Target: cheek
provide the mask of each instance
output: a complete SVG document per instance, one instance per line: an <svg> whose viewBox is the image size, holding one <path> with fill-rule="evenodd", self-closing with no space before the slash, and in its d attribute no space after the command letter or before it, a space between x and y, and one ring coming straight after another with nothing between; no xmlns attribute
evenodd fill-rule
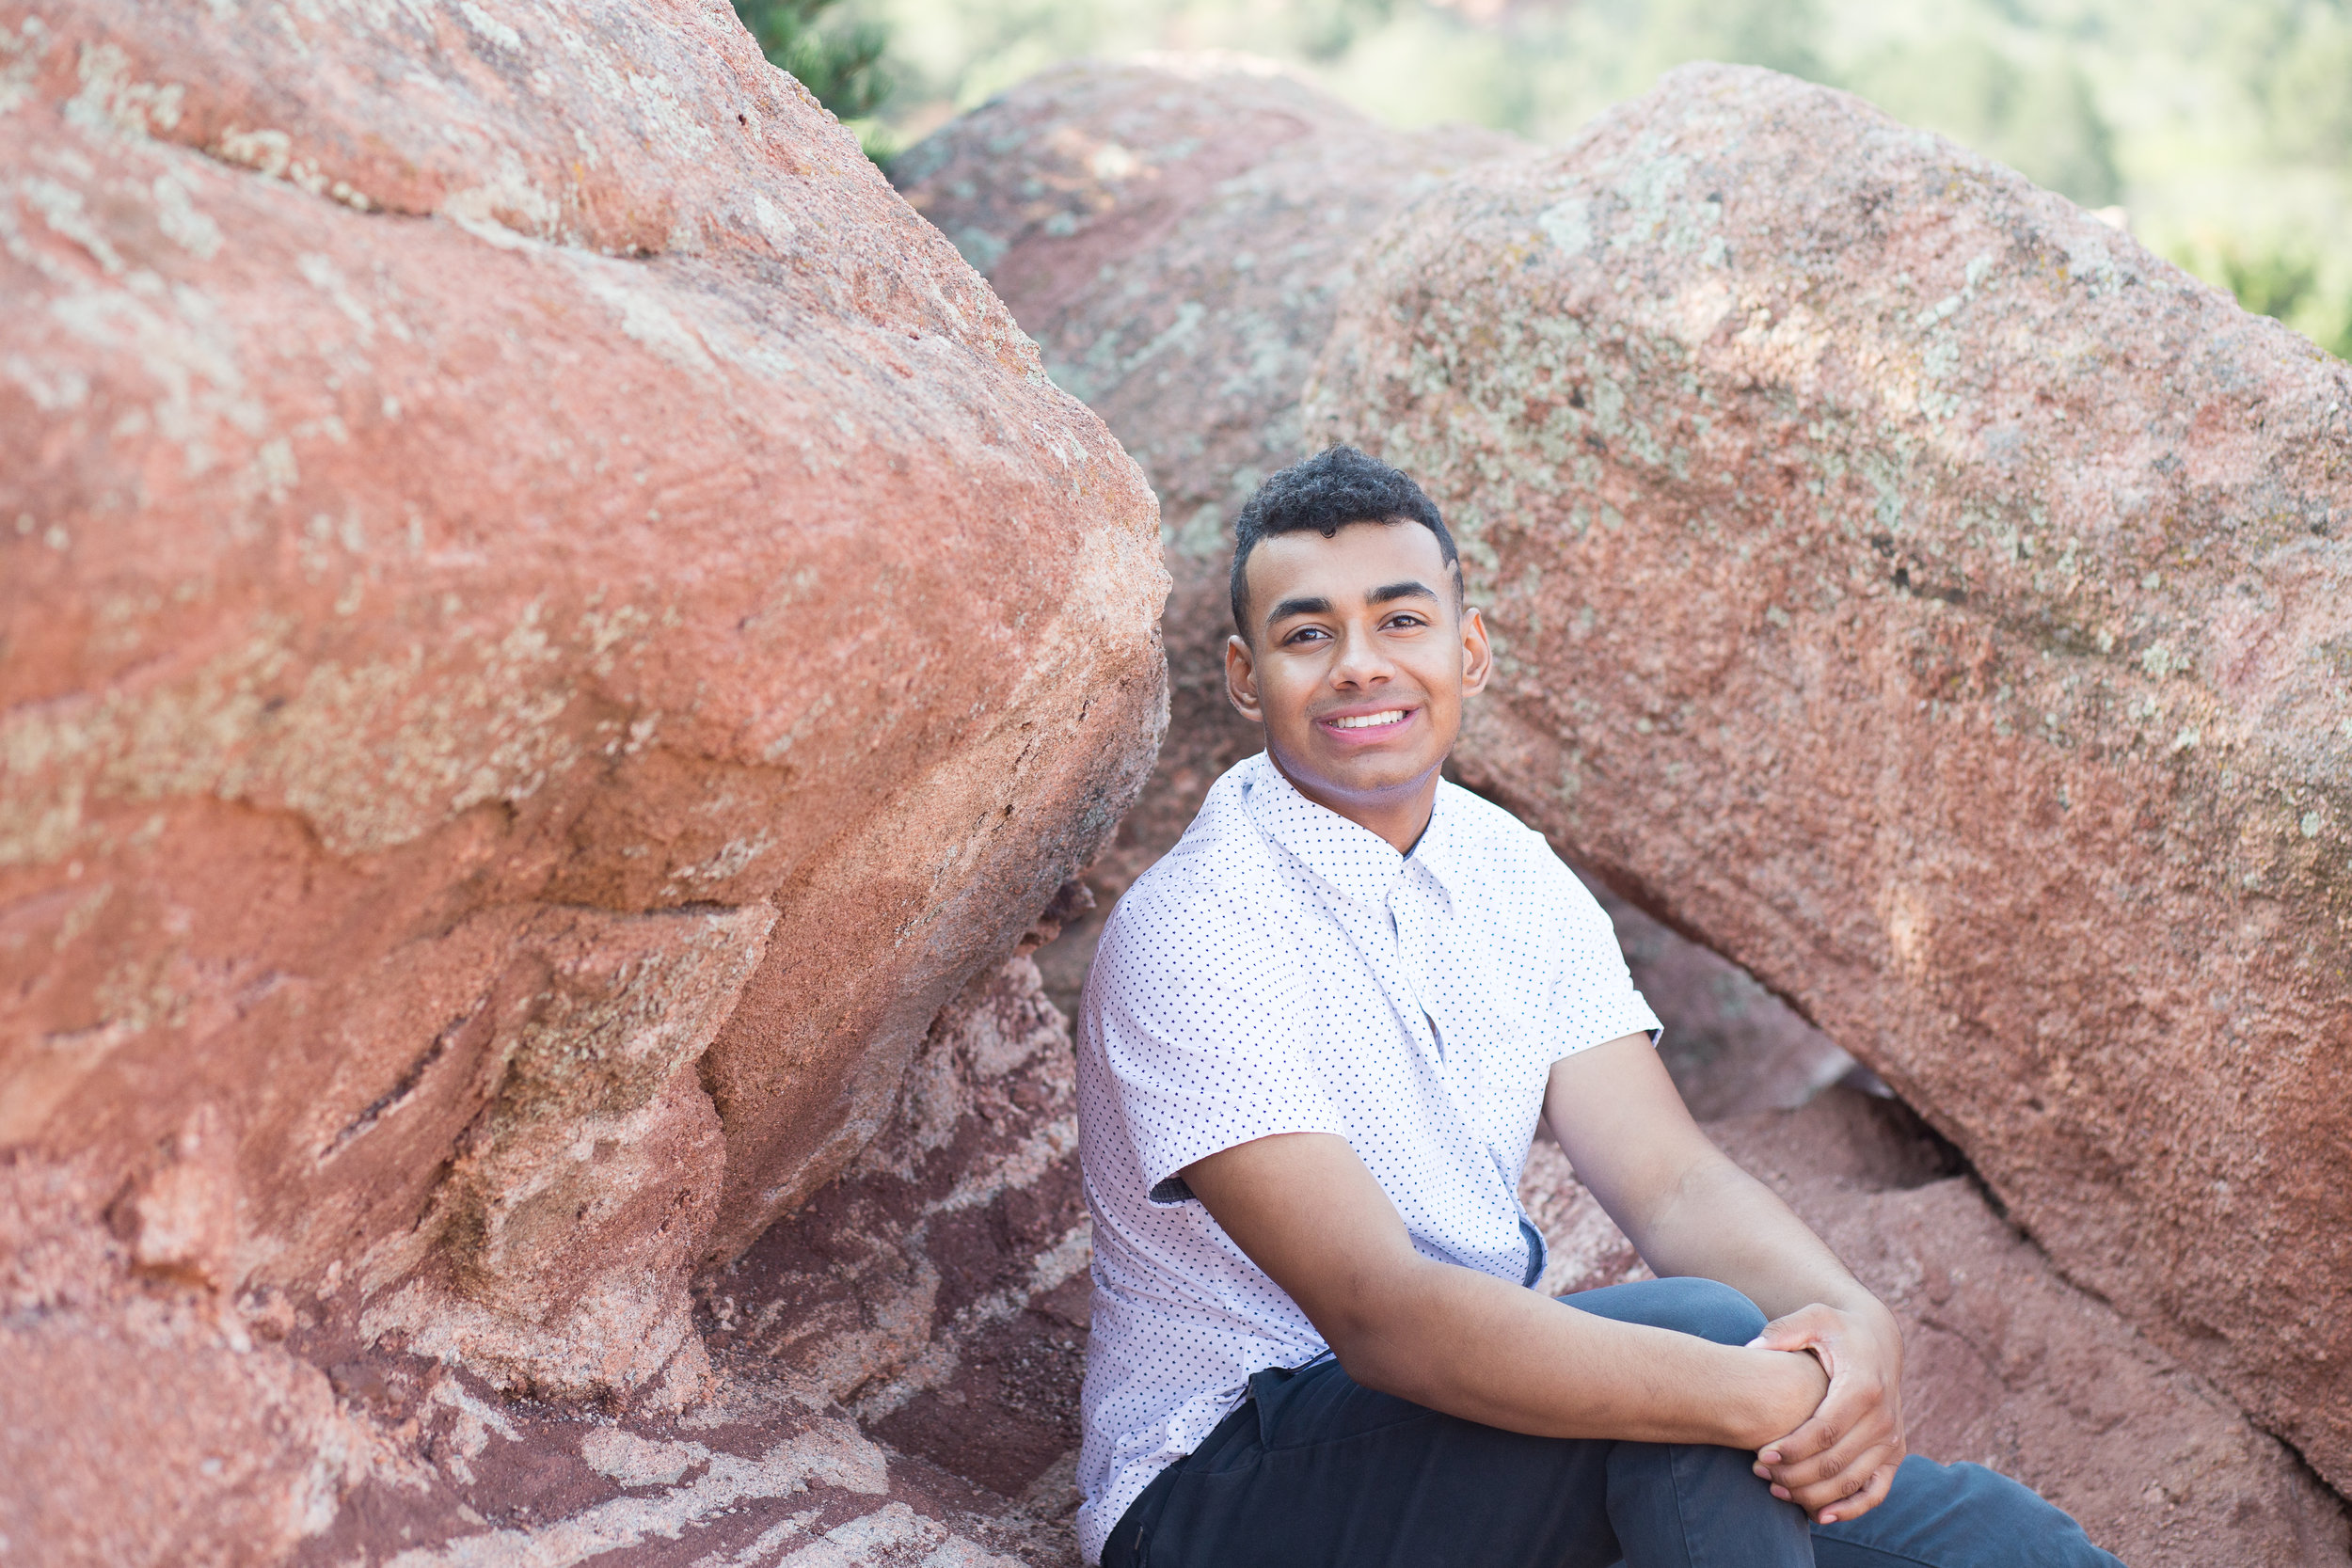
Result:
<svg viewBox="0 0 2352 1568"><path fill-rule="evenodd" d="M1425 656L1414 657L1409 672L1434 703L1442 706L1457 698L1462 689L1466 673L1462 657L1454 646L1431 649Z"/></svg>
<svg viewBox="0 0 2352 1568"><path fill-rule="evenodd" d="M1304 710L1320 687L1319 673L1305 659L1279 659L1261 669L1259 688L1262 705L1271 721L1303 720Z"/></svg>

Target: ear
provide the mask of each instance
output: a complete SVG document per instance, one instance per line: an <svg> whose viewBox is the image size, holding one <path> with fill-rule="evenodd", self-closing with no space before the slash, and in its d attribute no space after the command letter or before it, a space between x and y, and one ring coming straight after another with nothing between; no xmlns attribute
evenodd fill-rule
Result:
<svg viewBox="0 0 2352 1568"><path fill-rule="evenodd" d="M1492 671L1492 656L1489 641L1481 612L1475 607L1465 610L1462 623L1463 645L1463 689L1466 697L1483 690Z"/></svg>
<svg viewBox="0 0 2352 1568"><path fill-rule="evenodd" d="M1253 654L1248 642L1238 635L1231 635L1225 648L1227 695L1232 706L1246 719L1252 722L1263 724L1264 721L1257 682Z"/></svg>

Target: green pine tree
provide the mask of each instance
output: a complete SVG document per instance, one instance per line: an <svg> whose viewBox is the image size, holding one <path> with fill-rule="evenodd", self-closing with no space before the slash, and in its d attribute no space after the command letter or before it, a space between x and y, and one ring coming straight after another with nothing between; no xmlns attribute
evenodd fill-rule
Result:
<svg viewBox="0 0 2352 1568"><path fill-rule="evenodd" d="M871 116L889 93L894 83L882 63L889 41L887 27L865 21L843 27L819 28L819 17L838 0L733 0L737 13L771 62L794 76L835 117L857 131L867 154L882 163L890 150L879 126L852 124Z"/></svg>

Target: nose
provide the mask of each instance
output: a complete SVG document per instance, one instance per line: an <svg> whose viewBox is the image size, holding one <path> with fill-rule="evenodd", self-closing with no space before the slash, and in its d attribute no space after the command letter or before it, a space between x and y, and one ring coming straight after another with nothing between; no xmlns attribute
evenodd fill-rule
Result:
<svg viewBox="0 0 2352 1568"><path fill-rule="evenodd" d="M1396 671L1378 637L1369 628L1352 626L1343 631L1337 655L1329 668L1329 679L1336 689L1367 690L1391 681Z"/></svg>

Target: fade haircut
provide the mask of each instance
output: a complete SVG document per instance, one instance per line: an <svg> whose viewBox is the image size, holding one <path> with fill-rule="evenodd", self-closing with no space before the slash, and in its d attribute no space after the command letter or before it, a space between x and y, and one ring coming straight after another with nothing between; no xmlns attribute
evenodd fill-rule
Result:
<svg viewBox="0 0 2352 1568"><path fill-rule="evenodd" d="M1245 565L1258 543L1270 536L1311 531L1332 539L1342 528L1359 522L1417 523L1432 531L1451 576L1458 606L1463 587L1457 548L1437 507L1409 475L1350 446L1342 444L1272 475L1261 484L1235 519L1235 548L1230 579L1231 607L1236 629L1246 641L1255 642L1249 621Z"/></svg>

